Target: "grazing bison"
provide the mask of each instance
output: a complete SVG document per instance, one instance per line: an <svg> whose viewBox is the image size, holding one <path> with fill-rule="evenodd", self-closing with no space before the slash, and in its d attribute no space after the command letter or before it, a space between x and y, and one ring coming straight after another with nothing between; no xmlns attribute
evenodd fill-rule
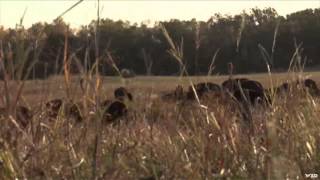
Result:
<svg viewBox="0 0 320 180"><path fill-rule="evenodd" d="M234 97L240 102L249 102L254 105L257 100L266 100L265 97L265 91L262 85L262 84L257 81L251 80L245 78L242 78L238 79L230 79L223 82L222 85L223 89L229 93Z"/></svg>
<svg viewBox="0 0 320 180"><path fill-rule="evenodd" d="M61 99L53 99L45 104L46 108L46 112L48 116L52 119L56 119L62 107L63 107L63 111L67 117L75 119L77 122L81 122L83 119L79 108L77 104L76 104L71 101L69 102L65 102Z"/></svg>
<svg viewBox="0 0 320 180"><path fill-rule="evenodd" d="M246 100L253 104L257 101L255 100L265 100L264 89L260 82L249 80L241 82L241 83L238 89L234 92L234 96L239 100L241 101Z"/></svg>
<svg viewBox="0 0 320 180"><path fill-rule="evenodd" d="M101 106L104 110L103 114L103 118L105 121L106 122L114 122L119 118L127 114L128 110L126 104L125 105L125 100L128 99L129 101L133 101L133 97L131 93L125 88L124 87L120 87L116 89L115 88L114 94L115 100L106 100L101 103Z"/></svg>
<svg viewBox="0 0 320 180"><path fill-rule="evenodd" d="M218 84L207 82L203 82L195 85L194 86L195 92L192 87L191 85L189 88L189 90L187 94L187 98L190 99L195 99L195 93L197 93L197 95L200 99L202 97L207 93L216 92L220 92L221 90L220 86Z"/></svg>
<svg viewBox="0 0 320 180"><path fill-rule="evenodd" d="M315 81L311 79L307 79L300 81L298 80L290 82L285 82L279 86L273 89L276 94L287 94L298 89L300 89L304 90L308 92L312 95L320 95L320 91ZM272 89L268 90L271 91L271 90Z"/></svg>
<svg viewBox="0 0 320 180"><path fill-rule="evenodd" d="M15 113L16 119L19 124L20 125L22 126L20 127L26 128L28 125L33 116L32 113L27 107L23 106L17 106L15 109ZM0 117L4 117L8 111L7 112L7 108L2 108L4 107L0 108Z"/></svg>
<svg viewBox="0 0 320 180"><path fill-rule="evenodd" d="M56 99L48 101L45 105L47 114L50 118L56 119L55 118L57 117L61 107L63 103L63 100L61 99Z"/></svg>
<svg viewBox="0 0 320 180"><path fill-rule="evenodd" d="M239 84L240 84L245 81L249 81L248 80L247 78L237 78L233 79L229 79L223 82L222 85L223 90L227 91L231 93L235 91L237 88L238 90Z"/></svg>
<svg viewBox="0 0 320 180"><path fill-rule="evenodd" d="M266 95L265 97L265 91L261 83L251 80L244 78L236 79L232 79L230 78L222 83L223 90L237 100L240 103L237 103L242 116L244 121L249 126L249 130L251 133L254 132L252 121L252 115L250 109L250 105L254 105L258 102L270 102Z"/></svg>
<svg viewBox="0 0 320 180"><path fill-rule="evenodd" d="M131 101L133 100L133 96L132 95L127 89L123 87L118 87L120 88L115 89L114 94L115 98L121 101L125 101L123 100L128 99Z"/></svg>
<svg viewBox="0 0 320 180"><path fill-rule="evenodd" d="M315 81L311 79L305 79L304 82L304 87L307 88L308 92L313 95L320 95L320 90L317 85Z"/></svg>
<svg viewBox="0 0 320 180"><path fill-rule="evenodd" d="M113 101L115 102L111 102L108 106L104 107L105 109L104 113L103 114L103 118L106 122L111 123L109 122L114 122L119 118L126 115L128 111L127 107L123 102L119 101ZM108 103L103 103L106 104Z"/></svg>

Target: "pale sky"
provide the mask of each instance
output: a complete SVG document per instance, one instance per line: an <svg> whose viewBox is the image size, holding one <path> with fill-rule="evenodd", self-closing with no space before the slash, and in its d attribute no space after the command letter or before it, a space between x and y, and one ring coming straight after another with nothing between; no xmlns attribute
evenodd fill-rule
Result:
<svg viewBox="0 0 320 180"><path fill-rule="evenodd" d="M267 7L274 7L280 15L285 15L299 10L303 10L307 8L320 8L320 0L297 0L293 1L287 0L270 0L266 1L260 0L255 1L253 0L222 1L212 0L202 1L190 0L186 1L180 0L163 1L131 0L127 1L125 0L117 1L105 0L101 0L101 18L109 18L115 20L128 20L133 23L134 22L141 23L139 22L150 20L152 25L156 21L170 20L172 18L184 20L189 20L193 18L206 21L215 13L228 14L232 15L241 13L243 9L248 9L256 7L262 8ZM61 0L51 1L47 0L43 1L37 0L0 0L0 24L7 28L10 27L15 27L26 8L26 13L23 26L28 27L35 23L40 21L49 23L67 9L77 2L73 0ZM96 14L97 2L94 0L86 0L80 4L69 12L63 17L65 21L69 23L73 27L78 27L81 25L89 24L90 21L96 18Z"/></svg>

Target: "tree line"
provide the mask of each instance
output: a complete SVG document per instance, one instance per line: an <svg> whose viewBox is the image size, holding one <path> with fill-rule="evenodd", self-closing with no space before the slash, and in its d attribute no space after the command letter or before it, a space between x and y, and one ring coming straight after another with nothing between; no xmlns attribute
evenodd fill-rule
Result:
<svg viewBox="0 0 320 180"><path fill-rule="evenodd" d="M255 8L237 15L227 15L215 14L206 21L172 19L169 21L157 22L153 27L149 27L145 24L133 24L127 21L114 21L110 19L100 19L97 27L97 20L93 20L90 24L84 25L77 29L73 29L60 18L51 23L37 23L26 29L20 24L13 29L0 26L0 35L3 64L6 70L12 73L17 77L27 73L27 78L33 77L42 78L61 73L64 65L64 59L68 56L71 73L86 72L96 66L102 75L116 75L119 69L129 69L140 75L179 75L180 65L169 52L170 44L164 35L162 26L166 29L173 43L180 48L183 55L182 61L189 75L206 75L212 66L212 74L223 74L228 73L227 64L231 62L235 68L235 73L254 73L267 71L267 65L274 71L282 71L287 70L295 54L299 54L300 61L307 68L316 67L320 62L320 9L308 9L289 14L285 17L281 16L272 8L259 9ZM99 55L99 62L96 64L97 51ZM67 51L65 48L67 42Z"/></svg>

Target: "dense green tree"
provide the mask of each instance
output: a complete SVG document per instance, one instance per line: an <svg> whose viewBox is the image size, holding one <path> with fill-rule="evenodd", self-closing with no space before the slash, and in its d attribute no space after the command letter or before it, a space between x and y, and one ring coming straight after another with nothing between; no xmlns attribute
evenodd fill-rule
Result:
<svg viewBox="0 0 320 180"><path fill-rule="evenodd" d="M249 11L234 16L228 15L215 14L205 22L194 19L186 21L175 19L163 22L157 22L153 27L149 27L145 24L132 24L128 21L105 19L101 19L97 28L95 19L91 23L74 30L60 18L55 20L51 23L37 23L26 29L20 26L15 29L6 29L0 26L0 37L3 52L13 52L14 63L18 63L22 59L21 52L29 51L27 65L32 65L35 59L37 60L32 73L39 78L58 73L62 71L65 40L67 37L68 43L67 56L69 60L72 74L91 69L95 63L96 58L95 49L99 47L99 71L104 75L113 75L117 74L114 67L133 70L136 74L177 75L181 67L174 57L169 54L170 46L162 31L161 26L165 27L175 45L180 46L183 42L183 62L189 75L207 74L214 54L218 51L214 64L214 73L227 73L227 63L232 62L235 67L235 73L242 73L265 72L267 62L273 71L286 70L297 47L301 45L302 59L306 61L306 68L315 67L320 64L320 42L320 9L308 9L290 14L285 17L279 16L275 10L271 8L260 9L254 8ZM6 65L9 63L7 55L4 60Z"/></svg>

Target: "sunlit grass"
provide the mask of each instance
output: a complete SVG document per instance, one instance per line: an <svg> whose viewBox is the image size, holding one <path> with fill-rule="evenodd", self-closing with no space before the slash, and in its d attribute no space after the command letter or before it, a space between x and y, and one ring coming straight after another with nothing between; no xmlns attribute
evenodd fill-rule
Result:
<svg viewBox="0 0 320 180"><path fill-rule="evenodd" d="M101 77L97 65L85 71L79 59L78 64L81 74L73 77L69 71L69 62L77 57L68 50L66 35L63 63L63 76L52 76L45 80L25 80L22 76L25 63L15 63L4 65L3 60L12 60L12 53L18 53L20 58L14 61L24 60L28 54L28 47L20 47L18 52L9 51L5 55L1 45L1 60L5 79L1 83L1 106L7 107L7 112L1 116L0 151L0 179L169 179L213 179L217 178L244 179L304 179L306 173L317 173L320 167L320 145L319 98L302 91L293 92L286 95L274 95L272 106L262 106L250 107L253 131L249 131L248 124L244 121L236 102L232 101L224 96L210 96L193 102L189 101L170 102L161 99L161 93L173 90L179 83L185 89L198 82L208 81L220 84L230 76L210 76L214 67L215 53L207 76L188 76L184 66L183 51L183 39L178 46L172 41L168 32L161 27L170 47L168 51L180 65L181 77L138 77L126 79L119 77ZM113 90L120 86L125 86L134 94L134 102L128 103L129 113L118 125L104 125L101 118L103 111L98 102L113 98ZM261 82L266 88L278 86L282 81L311 76L315 81L320 81L320 72L303 72L299 44L292 59L289 71L285 73L252 74L248 75L235 75L239 77L247 77ZM50 121L44 114L44 102L54 98L70 99L81 104L81 113L84 118L84 122L75 124L62 110L55 121ZM33 111L33 116L27 129L20 127L14 111L19 103L28 105ZM109 64L120 74L121 74L108 51ZM274 61L264 48L260 47L264 54L267 62ZM80 78L84 79L84 88L79 87ZM101 57L96 51L96 65ZM241 43L241 30L236 44Z"/></svg>

